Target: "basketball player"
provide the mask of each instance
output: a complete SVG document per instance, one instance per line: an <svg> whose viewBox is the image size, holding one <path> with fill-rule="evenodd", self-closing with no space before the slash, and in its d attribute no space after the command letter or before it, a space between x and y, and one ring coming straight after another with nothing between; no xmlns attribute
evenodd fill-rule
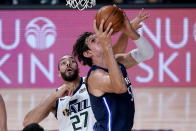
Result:
<svg viewBox="0 0 196 131"><path fill-rule="evenodd" d="M58 65L59 76L63 79L63 85L57 89L57 91L53 93L45 100L38 106L26 115L24 121L24 126L31 123L38 123L46 117L47 117L50 112L51 112L55 115L58 120L59 124L59 131L73 131L77 130L84 131L92 130L92 125L94 124L95 120L94 116L91 109L89 98L84 81L85 81L85 78L79 76L79 72L78 65L74 58L70 55L65 55L59 60Z"/></svg>
<svg viewBox="0 0 196 131"><path fill-rule="evenodd" d="M154 52L153 48L150 44L144 37L139 35L132 27L129 22L128 18L125 15L125 26L123 32L136 44L137 48L133 50L128 53L116 54L113 53L111 41L111 36L113 29L111 28L112 24L111 22L105 31L103 31L104 20L103 19L98 30L96 26L96 21L94 21L94 29L95 33L87 32L80 36L74 46L73 54L79 59L79 61L90 66L91 68L88 73L87 78L87 87L89 94L91 105L96 121L94 127L94 131L131 131L133 126L134 116L135 111L133 94L132 90L132 86L127 74L126 69L133 67L141 62L149 59L153 57Z"/></svg>
<svg viewBox="0 0 196 131"><path fill-rule="evenodd" d="M7 131L7 118L5 104L3 99L0 93L0 131Z"/></svg>
<svg viewBox="0 0 196 131"><path fill-rule="evenodd" d="M59 76L62 77L63 81L63 85L62 86L58 88L58 91L53 93L45 100L38 106L27 114L25 117L24 122L24 126L31 123L38 123L48 116L49 113L51 112L55 115L59 122L59 130L62 131L73 131L77 130L82 131L92 131L95 120L94 115L92 112L89 98L88 93L86 89L85 82L85 78L79 76L79 72L78 65L75 60L71 55L66 55L62 57L58 63ZM116 44L113 47L113 51L116 53L121 53L125 51L127 44L127 36L123 33L120 37ZM139 15L132 21L132 25L134 29L140 28L140 22L149 17L146 16L148 15L143 15L142 17L138 17Z"/></svg>

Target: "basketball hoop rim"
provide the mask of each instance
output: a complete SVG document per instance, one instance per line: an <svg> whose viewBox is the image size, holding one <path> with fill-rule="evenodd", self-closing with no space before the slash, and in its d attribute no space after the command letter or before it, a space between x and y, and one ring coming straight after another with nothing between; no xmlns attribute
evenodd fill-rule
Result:
<svg viewBox="0 0 196 131"><path fill-rule="evenodd" d="M71 8L76 9L76 8L81 11L88 8L91 8L96 5L96 0L66 0L67 4L66 2L66 6L69 6Z"/></svg>

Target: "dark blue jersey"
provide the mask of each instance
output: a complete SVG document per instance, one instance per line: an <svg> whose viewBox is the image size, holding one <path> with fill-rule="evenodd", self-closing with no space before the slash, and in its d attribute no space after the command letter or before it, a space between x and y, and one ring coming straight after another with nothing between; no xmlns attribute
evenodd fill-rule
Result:
<svg viewBox="0 0 196 131"><path fill-rule="evenodd" d="M92 109L95 117L97 121L94 126L94 131L131 131L132 127L133 127L134 115L135 112L134 101L132 90L132 86L127 75L127 73L125 67L121 64L119 64L119 66L122 72L126 82L128 90L126 93L119 94L111 93L105 93L103 96L97 97L89 93L91 104ZM88 78L91 72L92 71L98 69L102 69L107 72L108 72L108 69L102 67L96 66L92 66L88 73L87 78Z"/></svg>

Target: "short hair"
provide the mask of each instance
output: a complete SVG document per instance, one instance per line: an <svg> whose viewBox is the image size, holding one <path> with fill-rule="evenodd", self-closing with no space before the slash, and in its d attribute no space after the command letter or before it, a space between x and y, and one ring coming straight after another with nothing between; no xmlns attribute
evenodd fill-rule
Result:
<svg viewBox="0 0 196 131"><path fill-rule="evenodd" d="M88 36L95 34L91 32L84 32L84 33L80 35L78 39L77 39L75 44L74 44L72 53L75 58L76 56L79 61L80 62L84 65L87 65L92 66L92 60L93 59L84 57L83 53L88 50L90 50L87 44L86 43L86 38L90 37Z"/></svg>
<svg viewBox="0 0 196 131"><path fill-rule="evenodd" d="M44 129L37 123L32 123L24 127L22 131L44 131Z"/></svg>

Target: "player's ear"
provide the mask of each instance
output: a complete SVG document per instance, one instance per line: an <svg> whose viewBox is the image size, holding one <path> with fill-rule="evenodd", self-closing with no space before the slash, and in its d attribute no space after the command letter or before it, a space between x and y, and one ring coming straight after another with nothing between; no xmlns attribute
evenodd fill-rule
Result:
<svg viewBox="0 0 196 131"><path fill-rule="evenodd" d="M90 50L86 50L88 51L83 52L83 56L89 58L93 55L92 54Z"/></svg>

